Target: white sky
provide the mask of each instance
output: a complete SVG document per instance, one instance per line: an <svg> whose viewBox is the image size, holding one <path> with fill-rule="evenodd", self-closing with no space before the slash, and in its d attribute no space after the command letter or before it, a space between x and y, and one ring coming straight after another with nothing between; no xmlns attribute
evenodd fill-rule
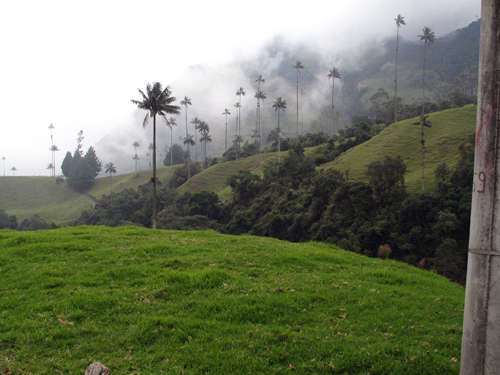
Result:
<svg viewBox="0 0 500 375"><path fill-rule="evenodd" d="M166 85L174 81L191 65L224 62L237 57L250 56L261 46L278 34L289 40L306 41L340 50L359 45L373 38L382 38L396 33L394 19L400 12L407 24L400 33L406 40L417 36L424 26L430 26L438 37L457 28L465 27L480 15L480 0L348 0L311 0L295 4L290 1L277 0L231 1L222 0L200 1L147 0L143 1L115 0L109 1L5 0L0 5L0 157L5 157L6 176L12 175L11 167L17 167L16 175L49 175L46 166L51 161L49 124L55 125L54 142L61 150L56 155L57 172L66 151L75 151L77 131L85 131L84 150L115 128L134 120L135 107L129 99L139 99L137 88L143 89L148 82L159 81ZM172 87L173 93L178 99L190 94L177 92Z"/></svg>

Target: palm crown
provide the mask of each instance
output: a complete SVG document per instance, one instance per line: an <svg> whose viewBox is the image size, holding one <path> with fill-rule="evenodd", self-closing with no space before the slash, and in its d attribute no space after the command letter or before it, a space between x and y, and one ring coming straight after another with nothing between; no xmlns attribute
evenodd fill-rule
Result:
<svg viewBox="0 0 500 375"><path fill-rule="evenodd" d="M132 100L130 101L137 105L141 109L147 110L150 112L145 117L143 123L143 127L146 127L148 123L148 116L153 117L159 114L167 123L166 114L178 114L180 109L178 106L170 105L177 99L171 96L170 86L166 86L163 90L161 83L156 82L152 85L148 83L146 89L146 95L142 90L138 89L139 92L142 96L142 101Z"/></svg>
<svg viewBox="0 0 500 375"><path fill-rule="evenodd" d="M338 69L338 68L333 67L333 68L329 70L329 74L327 75L328 79L333 78L333 79L338 78L340 79L341 77L340 73Z"/></svg>
<svg viewBox="0 0 500 375"><path fill-rule="evenodd" d="M396 22L397 27L400 28L402 24L403 25L407 25L406 24L404 20L404 16L403 18L399 13L397 17L397 18L394 19Z"/></svg>
<svg viewBox="0 0 500 375"><path fill-rule="evenodd" d="M429 46L430 44L434 43L435 39L435 33L427 26L422 29L423 33L422 35L418 35L418 36L420 39L420 40L424 41L425 46Z"/></svg>

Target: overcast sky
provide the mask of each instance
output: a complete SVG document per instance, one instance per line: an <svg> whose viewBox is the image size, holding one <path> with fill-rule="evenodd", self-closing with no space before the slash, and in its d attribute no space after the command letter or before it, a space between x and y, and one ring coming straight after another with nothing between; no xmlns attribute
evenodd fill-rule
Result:
<svg viewBox="0 0 500 375"><path fill-rule="evenodd" d="M92 1L19 0L2 2L0 17L0 49L2 58L0 64L0 158L5 157L6 176L12 175L11 167L17 167L16 175L49 175L46 166L51 161L49 125L54 124L54 142L61 150L56 155L57 174L64 154L75 149L78 130L85 131L84 149L88 148L117 127L137 121L136 109L129 99L139 99L137 88L143 89L148 82L159 81L166 85L172 83L191 65L220 63L254 54L257 49L277 35L283 36L286 40L313 43L319 48L340 51L363 45L365 41L395 35L395 17L400 13L408 24L401 31L402 38L416 38L424 26L430 26L438 37L457 28L465 27L480 15L480 0L373 0L327 1L311 0L299 3L278 0L230 1L223 0L174 2L169 0L133 1ZM172 88L174 95L180 98L190 94L177 92ZM143 131L138 121L137 132Z"/></svg>

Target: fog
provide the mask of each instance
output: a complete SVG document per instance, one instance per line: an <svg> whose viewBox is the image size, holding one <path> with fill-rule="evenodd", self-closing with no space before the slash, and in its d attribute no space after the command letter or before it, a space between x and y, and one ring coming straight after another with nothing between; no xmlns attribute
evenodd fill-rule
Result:
<svg viewBox="0 0 500 375"><path fill-rule="evenodd" d="M129 99L141 99L137 88L144 90L147 83L157 81L170 86L178 104L187 95L194 105L188 107L188 122L197 116L210 124L213 141L206 155L220 156L224 146L225 117L222 113L226 107L233 113L228 119L228 143L234 137L236 90L242 86L247 94L242 99L242 134L247 141L255 122L255 79L260 73L266 80L261 89L268 95L262 109L264 133L277 126L277 117L271 106L277 95L287 100L288 109L280 118L284 135L294 136L296 129L296 71L290 67L296 59L304 62L305 69L300 72L298 88L307 91L300 99L300 123L317 131L322 125L313 121L321 107L331 99L331 81L326 78L329 68L336 66L341 72L360 68L367 50L379 51L384 40L395 35L394 18L400 13L408 24L400 29L400 37L417 42L422 28L429 25L438 36L466 26L480 15L480 1L407 1L385 0L324 3L316 0L297 6L283 0L271 3L260 1L239 4L227 1L191 2L187 5L156 1L146 1L140 4L124 1L72 3L58 1L11 3L4 6L0 32L7 36L0 41L3 59L0 75L2 136L0 140L0 157L5 157L6 175L12 175L11 167L17 167L16 175L49 175L46 165L51 161L49 124L54 124L54 143L61 149L56 155L57 174L66 151L75 151L77 131L84 130L83 149L94 146L103 163L115 162L119 174L134 170L132 142L139 141L140 169L148 167L147 148L152 141L152 122L143 130L142 121L146 113L136 109ZM158 125L158 153L165 154L164 147L170 144L170 131L160 119ZM183 106L173 133L174 144L185 134L185 119ZM276 75L282 64L290 64L289 74ZM342 96L342 80L335 80L336 95ZM269 46L280 46L271 54Z"/></svg>

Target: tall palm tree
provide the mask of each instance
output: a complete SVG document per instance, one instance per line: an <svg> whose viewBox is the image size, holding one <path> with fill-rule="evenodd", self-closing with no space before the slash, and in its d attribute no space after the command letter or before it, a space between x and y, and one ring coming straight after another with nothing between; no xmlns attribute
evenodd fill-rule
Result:
<svg viewBox="0 0 500 375"><path fill-rule="evenodd" d="M333 68L329 70L329 74L327 75L328 79L332 78L332 133L334 130L334 86L335 78L341 79L341 76L338 69L335 67L333 67Z"/></svg>
<svg viewBox="0 0 500 375"><path fill-rule="evenodd" d="M135 162L135 171L137 171L137 166L138 162L140 159L136 153L133 158L133 159Z"/></svg>
<svg viewBox="0 0 500 375"><path fill-rule="evenodd" d="M191 99L186 96L185 95L184 100L181 101L180 104L185 106L185 110L186 124L186 137L188 134L188 126L187 113L187 109L188 105L192 105L191 100Z"/></svg>
<svg viewBox="0 0 500 375"><path fill-rule="evenodd" d="M241 146L240 146L244 139L243 138L241 135L237 135L234 137L233 144L234 145L235 145L237 149L237 159L239 159L240 152Z"/></svg>
<svg viewBox="0 0 500 375"><path fill-rule="evenodd" d="M260 85L261 83L265 83L265 80L262 75L258 75L257 79L255 81L258 85L258 89L254 97L257 99L257 104L256 123L256 127L259 131L260 133L260 101L263 95L265 100L265 96L263 93L260 89Z"/></svg>
<svg viewBox="0 0 500 375"><path fill-rule="evenodd" d="M280 121L280 110L285 111L287 107L286 100L282 100L281 97L277 97L275 101L273 103L272 107L275 108L275 113L277 110L278 114L278 125L277 129L278 139L278 149L279 163L280 161L280 140L281 136Z"/></svg>
<svg viewBox="0 0 500 375"><path fill-rule="evenodd" d="M303 64L300 60L296 60L296 64L291 67L294 68L297 70L297 140L298 138L298 118L299 110L298 87L298 79L300 71L300 69L304 69L304 65Z"/></svg>
<svg viewBox="0 0 500 375"><path fill-rule="evenodd" d="M190 178L190 146L195 145L195 141L193 140L194 136L190 134L187 134L186 137L183 138L183 144L187 145L187 153L188 171L188 181Z"/></svg>
<svg viewBox="0 0 500 375"><path fill-rule="evenodd" d="M200 142L202 142L204 151L203 162L205 164L205 168L207 167L206 164L206 158L207 151L206 153L207 148L207 144L210 142L212 142L212 138L208 131L206 132L204 132L200 138Z"/></svg>
<svg viewBox="0 0 500 375"><path fill-rule="evenodd" d="M426 150L425 148L424 131L424 127L428 127L429 129L432 125L431 122L428 118L428 115L424 115L423 111L420 117L420 121L414 122L413 121L412 125L421 125L421 150L420 148L422 162L421 160L422 174L422 193L424 193L424 154Z"/></svg>
<svg viewBox="0 0 500 375"><path fill-rule="evenodd" d="M406 25L406 24L403 17L399 14L398 15L396 19L395 18L397 29L397 42L396 51L395 72L395 98L394 107L395 115L394 122L397 122L397 71L398 55L398 51L399 31L401 25Z"/></svg>
<svg viewBox="0 0 500 375"><path fill-rule="evenodd" d="M15 176L15 171L17 171L16 167L15 166L10 169L13 171L13 176Z"/></svg>
<svg viewBox="0 0 500 375"><path fill-rule="evenodd" d="M261 136L261 128L260 113L261 109L260 104L261 99L263 102L267 98L265 94L260 90L260 83L266 81L261 77L263 76L259 76L256 82L258 82L259 86L258 90L255 95L255 98L257 98L257 109L258 123L258 127L256 130L258 133L259 143L258 141L259 151L259 175L260 177L261 165L261 144L260 140ZM256 140L257 142L257 137Z"/></svg>
<svg viewBox="0 0 500 375"><path fill-rule="evenodd" d="M205 162L206 158L206 151L204 155L203 147L207 145L201 142L203 142L203 140L202 139L204 135L208 134L210 129L209 124L204 121L200 121L199 125L198 126L198 130L200 133L201 134L200 139L200 143L202 143L202 165L202 167Z"/></svg>
<svg viewBox="0 0 500 375"><path fill-rule="evenodd" d="M242 135L241 134L241 97L246 95L246 93L242 87L240 87L236 92L236 96L239 96L238 116L238 134Z"/></svg>
<svg viewBox="0 0 500 375"><path fill-rule="evenodd" d="M143 96L141 101L131 100L133 104L137 105L139 109L147 110L148 112L143 121L143 127L146 127L150 116L153 117L153 155L153 176L152 180L153 184L153 207L152 228L156 230L156 213L157 209L156 198L156 188L157 184L156 177L156 115L161 116L167 123L166 114L179 114L180 107L172 105L171 103L175 102L176 98L171 96L170 86L166 86L163 90L161 83L155 81L152 85L148 83L146 89L146 94L138 88L138 92Z"/></svg>
<svg viewBox="0 0 500 375"><path fill-rule="evenodd" d="M51 163L53 166L53 174L51 175L55 176L55 152L61 150L56 146L58 145L52 145L50 149L49 149L52 153L52 163Z"/></svg>
<svg viewBox="0 0 500 375"><path fill-rule="evenodd" d="M234 106L236 109L236 130L235 135L238 135L238 131L239 109L241 108L241 104L237 102L237 103L234 104Z"/></svg>
<svg viewBox="0 0 500 375"><path fill-rule="evenodd" d="M112 175L116 173L116 168L112 162L111 162L105 165L105 173L109 173L110 178L111 190L111 204L113 203L113 199L112 184Z"/></svg>
<svg viewBox="0 0 500 375"><path fill-rule="evenodd" d="M423 33L422 35L417 35L419 36L420 40L424 41L424 49L423 70L423 96L422 111L422 115L425 115L424 111L425 105L425 65L426 47L431 45L435 40L435 33L431 31L431 29L427 26L422 29Z"/></svg>
<svg viewBox="0 0 500 375"><path fill-rule="evenodd" d="M227 153L227 116L231 114L229 110L226 108L224 112L221 114L226 116L226 120L225 137L225 153Z"/></svg>
<svg viewBox="0 0 500 375"><path fill-rule="evenodd" d="M134 147L135 155L133 159L135 160L135 170L137 173L137 162L139 159L137 155L137 148L141 146L140 145L136 140L132 145Z"/></svg>
<svg viewBox="0 0 500 375"><path fill-rule="evenodd" d="M167 126L170 128L171 132L171 144L170 148L171 158L171 162L170 166L174 165L173 164L173 148L172 150L173 144L173 127L176 126L177 126L176 121L177 120L173 117L170 117L167 122Z"/></svg>
<svg viewBox="0 0 500 375"><path fill-rule="evenodd" d="M49 170L50 170L50 174L51 176L53 175L53 171L54 167L52 163L48 163L46 169Z"/></svg>
<svg viewBox="0 0 500 375"><path fill-rule="evenodd" d="M196 116L190 123L194 124L195 132L194 131L195 137L195 162L197 162L197 134L198 126L200 122L200 118L199 120Z"/></svg>

